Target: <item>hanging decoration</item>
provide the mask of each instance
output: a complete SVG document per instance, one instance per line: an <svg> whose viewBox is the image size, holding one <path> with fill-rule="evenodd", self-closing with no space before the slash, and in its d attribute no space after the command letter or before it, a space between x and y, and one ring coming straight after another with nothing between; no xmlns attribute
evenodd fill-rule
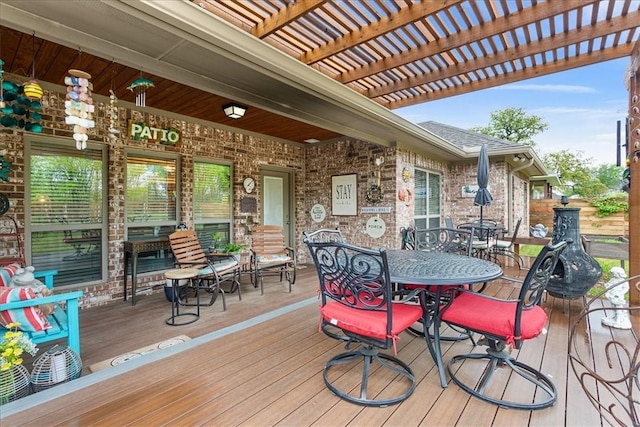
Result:
<svg viewBox="0 0 640 427"><path fill-rule="evenodd" d="M4 76L3 64L4 66L4 60L3 62L0 58L0 110L4 109L6 106L6 104L4 100L4 90L3 85L4 79L3 74Z"/></svg>
<svg viewBox="0 0 640 427"><path fill-rule="evenodd" d="M66 113L65 123L69 125L73 125L73 137L76 142L76 149L81 150L86 149L88 137L87 130L96 126L93 120L93 114L95 109L91 95L93 87L90 81L91 75L81 70L71 69L67 72L71 75L65 77L65 83L67 86L67 92L65 104L65 115Z"/></svg>
<svg viewBox="0 0 640 427"><path fill-rule="evenodd" d="M0 157L0 180L2 180L6 182L10 179L9 178L8 176L11 171L12 162L5 161L3 156L1 154Z"/></svg>
<svg viewBox="0 0 640 427"><path fill-rule="evenodd" d="M31 79L23 85L23 91L24 95L32 101L40 100L43 96L44 92L35 77L35 32L32 35L32 68Z"/></svg>
<svg viewBox="0 0 640 427"><path fill-rule="evenodd" d="M4 62L0 59L0 125L11 128L18 127L33 132L42 132L42 127L40 123L41 115L37 112L41 107L41 103L37 100L31 100L24 95L24 86L15 83L4 79L4 70L2 69Z"/></svg>
<svg viewBox="0 0 640 427"><path fill-rule="evenodd" d="M109 106L107 110L107 113L109 120L108 136L110 141L113 142L117 139L120 132L118 128L118 108L117 106L118 100L113 90L109 89L110 97Z"/></svg>
<svg viewBox="0 0 640 427"><path fill-rule="evenodd" d="M132 84L127 88L136 94L135 100L136 106L141 107L146 107L146 92L147 88L154 87L154 83L149 79L144 78L141 73L139 78L132 82Z"/></svg>

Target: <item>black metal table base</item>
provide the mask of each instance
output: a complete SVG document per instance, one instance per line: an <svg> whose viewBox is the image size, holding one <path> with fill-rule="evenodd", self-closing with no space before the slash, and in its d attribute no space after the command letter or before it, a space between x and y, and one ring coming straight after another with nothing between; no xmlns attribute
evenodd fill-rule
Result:
<svg viewBox="0 0 640 427"><path fill-rule="evenodd" d="M181 300L179 296L180 290L179 279L172 279L172 295L173 297L171 303L171 317L167 318L165 322L171 326L180 326L193 323L199 319L200 313L199 287L195 285L196 304L193 305L196 307L196 312L180 313ZM178 318L185 318L179 322Z"/></svg>

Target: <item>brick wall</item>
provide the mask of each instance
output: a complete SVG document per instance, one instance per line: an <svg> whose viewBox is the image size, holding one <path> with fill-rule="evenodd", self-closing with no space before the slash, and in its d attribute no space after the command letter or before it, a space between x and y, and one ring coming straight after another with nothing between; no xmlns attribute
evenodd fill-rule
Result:
<svg viewBox="0 0 640 427"><path fill-rule="evenodd" d="M391 147L383 147L363 141L346 139L304 147L297 144L287 144L218 128L212 123L197 122L170 116L157 115L134 109L119 108L121 136L115 143L108 143L105 97L94 97L96 108L96 128L89 130L90 142L108 144L108 275L106 283L81 288L86 294L82 306L98 305L123 298L123 245L125 230L125 150L135 149L147 152L169 152L181 154L181 221L191 228L193 224L192 194L194 157L205 157L233 163L233 220L234 240L249 245L250 239L243 224L248 215L240 212L240 202L243 196L242 181L247 175L258 177L262 167L280 168L294 173L295 239L299 263L310 262L306 247L302 244L302 230L340 227L349 242L362 246L400 248L400 228L413 225L413 199L407 194L414 193L414 173L416 167L442 174L442 213L453 217L455 223L478 219L480 209L473 205L473 198L461 197L461 186L476 182L476 161L449 165L422 155ZM75 145L70 127L64 124L64 94L47 90L42 101L43 134L34 134L17 129L0 127L0 154L13 163L9 182L0 181L0 192L7 194L12 202L9 212L24 228L24 153L25 143L42 138L59 138ZM331 210L331 176L357 173L358 193L358 216L333 216ZM173 127L181 133L181 145L176 147L123 138L128 119L145 122L156 127ZM485 218L506 219L505 195L508 189L505 163L492 163L490 184L495 203L485 209ZM367 221L376 216L384 221L387 230L382 237L374 239L365 233ZM367 202L366 194L371 184L379 181L384 193L383 201L375 205ZM138 275L139 289L163 283L162 274ZM309 212L316 203L323 205L328 216L320 223L313 222ZM391 213L360 214L360 208L367 206L392 207ZM513 190L515 198L521 198L521 193L526 194L526 184L519 183ZM11 251L10 247L0 245L0 257ZM409 169L409 181L405 182L402 176L403 168ZM258 212L252 215L254 221L260 222L261 215L259 202ZM526 205L524 201L513 203L514 211ZM375 166L374 159L384 157L384 163L379 167ZM254 196L260 201L262 187L258 185ZM400 200L399 190L405 193L405 200Z"/></svg>

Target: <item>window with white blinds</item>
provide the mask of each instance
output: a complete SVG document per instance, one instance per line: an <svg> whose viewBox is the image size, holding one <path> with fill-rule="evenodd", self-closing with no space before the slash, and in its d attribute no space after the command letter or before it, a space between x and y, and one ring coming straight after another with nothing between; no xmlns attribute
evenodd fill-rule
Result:
<svg viewBox="0 0 640 427"><path fill-rule="evenodd" d="M194 161L194 183L193 198L195 229L202 246L206 249L230 242L231 236L232 211L231 180L231 165L202 161Z"/></svg>
<svg viewBox="0 0 640 427"><path fill-rule="evenodd" d="M422 170L416 169L414 174L415 180L414 212L415 224L416 228L434 228L440 226L441 206L440 208L441 179L441 175Z"/></svg>
<svg viewBox="0 0 640 427"><path fill-rule="evenodd" d="M151 157L139 154L129 153L126 159L126 178L125 201L127 240L145 240L166 237L176 230L178 214L178 193L177 189L178 163L177 157ZM168 250L138 254L137 271L140 273L172 268L174 264L172 253Z"/></svg>
<svg viewBox="0 0 640 427"><path fill-rule="evenodd" d="M28 178L27 219L27 246L30 250L31 264L38 270L58 270L54 283L56 287L80 284L95 281L103 280L104 272L102 254L107 241L104 237L106 220L105 215L106 198L105 171L106 150L102 148L79 151L70 145L66 146L47 142L36 141L31 144L27 161Z"/></svg>

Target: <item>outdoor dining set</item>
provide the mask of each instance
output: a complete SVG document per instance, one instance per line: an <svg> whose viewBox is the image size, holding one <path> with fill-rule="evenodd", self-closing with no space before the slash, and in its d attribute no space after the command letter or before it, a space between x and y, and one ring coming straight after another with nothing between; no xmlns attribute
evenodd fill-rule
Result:
<svg viewBox="0 0 640 427"><path fill-rule="evenodd" d="M555 385L545 374L511 356L510 348L520 348L523 342L542 334L547 322L547 316L539 304L560 254L567 244L563 241L543 247L520 285L517 298L509 300L483 295L482 290L493 280L504 275L501 266L492 259L498 252L486 247L480 251L475 227L429 229L402 229L402 249L370 249L347 244L339 230L323 229L304 233L304 240L312 256L319 277L321 329L328 336L345 342L346 351L335 356L326 363L323 374L326 386L340 398L359 405L384 407L407 399L416 387L416 379L410 366L401 360L397 346L401 333L406 331L424 337L427 348L436 365L441 387L447 387L447 373L453 382L475 397L502 407L530 410L552 406L557 399ZM490 385L493 374L497 367L509 368L534 388L531 400L522 399L520 395L495 394ZM469 339L474 345L486 345L487 352L455 355L445 366L440 343L450 339L460 340ZM388 369L404 387L394 386L395 395L372 390L373 377ZM484 365L480 380L471 385L458 375L457 365L480 360ZM359 364L362 370L360 386L356 389L342 389L341 378L348 366ZM459 332L457 336L441 336L440 331L446 325L451 330ZM485 236L480 235L480 240L486 243ZM348 349L350 345L358 346L353 350Z"/></svg>

